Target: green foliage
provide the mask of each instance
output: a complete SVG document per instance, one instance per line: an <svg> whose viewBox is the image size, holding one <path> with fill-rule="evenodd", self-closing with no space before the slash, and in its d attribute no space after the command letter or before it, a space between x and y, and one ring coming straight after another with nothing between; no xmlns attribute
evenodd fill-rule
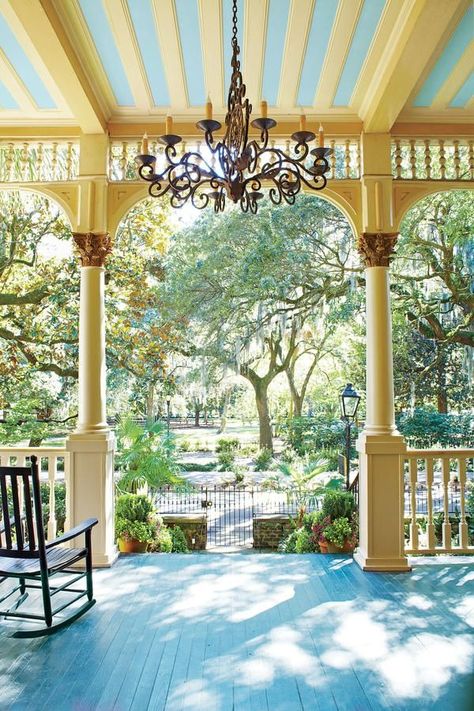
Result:
<svg viewBox="0 0 474 711"><path fill-rule="evenodd" d="M314 505L317 499L328 490L340 488L341 482L340 477L327 478L327 460L315 460L309 457L305 457L290 463L286 462L281 462L278 468L280 476L275 476L268 479L267 484L271 485L275 490L287 492L288 500L293 498L298 508Z"/></svg>
<svg viewBox="0 0 474 711"><path fill-rule="evenodd" d="M299 528L296 534L295 552L300 554L303 553L310 553L315 551L314 541L312 535L304 528Z"/></svg>
<svg viewBox="0 0 474 711"><path fill-rule="evenodd" d="M325 495L322 504L321 510L323 517L329 517L333 521L339 518L346 518L350 520L356 510L356 506L354 498L350 492L344 491L328 491Z"/></svg>
<svg viewBox="0 0 474 711"><path fill-rule="evenodd" d="M179 467L182 472L208 472L215 471L217 468L218 462L214 461L211 461L206 463L200 462L180 462Z"/></svg>
<svg viewBox="0 0 474 711"><path fill-rule="evenodd" d="M231 450L232 451L224 451L226 450L218 452L218 462L220 471L228 471L232 470L235 463L235 452Z"/></svg>
<svg viewBox="0 0 474 711"><path fill-rule="evenodd" d="M173 545L172 530L163 525L156 532L151 542L149 549L152 552L156 552L171 553L173 549Z"/></svg>
<svg viewBox="0 0 474 711"><path fill-rule="evenodd" d="M273 460L273 453L269 450L265 448L260 450L255 458L255 465L254 467L255 471L267 471L270 467Z"/></svg>
<svg viewBox="0 0 474 711"><path fill-rule="evenodd" d="M346 540L350 538L352 534L352 527L347 517L338 517L324 529L324 538L338 547L342 548Z"/></svg>
<svg viewBox="0 0 474 711"><path fill-rule="evenodd" d="M142 542L151 541L155 536L157 525L156 519L154 516L154 508L150 499L146 495L125 494L118 497L116 501L115 524L115 533L118 538L129 539L135 539Z"/></svg>
<svg viewBox="0 0 474 711"><path fill-rule="evenodd" d="M189 551L185 535L183 531L179 526L176 526L172 528L171 527L170 531L172 542L172 548L171 552L176 553L185 553L189 552Z"/></svg>
<svg viewBox="0 0 474 711"><path fill-rule="evenodd" d="M240 442L238 438L220 438L217 442L215 449L216 453L235 453L240 447Z"/></svg>
<svg viewBox="0 0 474 711"><path fill-rule="evenodd" d="M300 529L296 529L291 531L287 536L283 538L278 547L278 551L282 553L296 553L296 545L298 538L298 530Z"/></svg>
<svg viewBox="0 0 474 711"><path fill-rule="evenodd" d="M474 423L471 415L463 415L445 414L423 408L416 408L413 414L403 413L397 417L397 424L400 431L407 440L408 445L415 448L429 448L437 445L446 448L452 448L459 447L470 448L474 447Z"/></svg>
<svg viewBox="0 0 474 711"><path fill-rule="evenodd" d="M120 423L117 433L118 438L117 467L123 473L117 485L121 491L130 491L134 492L145 485L153 489L167 484L180 482L179 470L174 439L172 435L167 435L165 426L160 422L146 423L144 428L129 418Z"/></svg>
<svg viewBox="0 0 474 711"><path fill-rule="evenodd" d="M301 455L317 452L324 456L328 453L332 457L331 465L337 470L337 462L334 455L341 447L345 440L345 424L339 419L330 419L324 416L316 416L314 417L299 417L289 418L282 426L282 435L288 445ZM352 426L353 439L357 433L357 428Z"/></svg>

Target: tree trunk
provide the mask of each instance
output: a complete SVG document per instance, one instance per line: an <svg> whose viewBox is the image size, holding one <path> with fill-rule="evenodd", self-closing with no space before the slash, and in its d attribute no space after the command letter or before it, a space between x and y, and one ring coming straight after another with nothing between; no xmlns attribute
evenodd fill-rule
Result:
<svg viewBox="0 0 474 711"><path fill-rule="evenodd" d="M197 403L196 403L194 407L194 426L196 427L200 427L200 423L201 405Z"/></svg>
<svg viewBox="0 0 474 711"><path fill-rule="evenodd" d="M37 437L31 437L29 441L28 447L32 447L36 448L41 446L44 437L40 437L36 436Z"/></svg>
<svg viewBox="0 0 474 711"><path fill-rule="evenodd" d="M230 404L231 392L230 388L225 391L224 398L223 406L221 415L220 424L217 434L222 434L226 431L227 423L227 417L229 405Z"/></svg>
<svg viewBox="0 0 474 711"><path fill-rule="evenodd" d="M260 449L268 449L269 451L273 451L273 440L270 416L268 405L268 385L264 382L260 381L253 384L255 390L256 404L259 420L259 443Z"/></svg>
<svg viewBox="0 0 474 711"><path fill-rule="evenodd" d="M438 342L437 345L437 408L439 413L446 414L448 413L448 402L446 386L446 356L444 348L442 344Z"/></svg>
<svg viewBox="0 0 474 711"><path fill-rule="evenodd" d="M146 417L147 421L152 422L154 419L154 407L155 383L149 383L148 388L146 400Z"/></svg>

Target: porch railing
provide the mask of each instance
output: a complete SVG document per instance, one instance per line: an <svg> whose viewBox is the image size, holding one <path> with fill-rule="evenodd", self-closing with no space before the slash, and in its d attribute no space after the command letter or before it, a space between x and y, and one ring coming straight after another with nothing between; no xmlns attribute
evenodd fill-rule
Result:
<svg viewBox="0 0 474 711"><path fill-rule="evenodd" d="M333 149L333 153L329 159L330 171L328 175L329 179L343 179L350 180L360 178L360 168L361 162L359 141L357 137L347 138L335 138L327 137L327 144ZM121 140L115 139L111 141L109 149L109 179L113 181L135 181L139 180L137 169L134 159L137 154L141 153L141 140L125 138ZM204 141L191 138L188 140L184 139L177 147L178 154L182 155L187 151L195 150L199 153L202 149L205 156ZM157 156L157 173L164 165L164 147L155 140L149 142L151 153ZM289 153L294 142L290 140L276 137L270 144L283 149ZM209 159L212 165L212 159L209 153Z"/></svg>
<svg viewBox="0 0 474 711"><path fill-rule="evenodd" d="M395 138L392 142L392 172L395 179L400 180L438 180L469 181L474 180L474 141L468 138L464 139L432 138Z"/></svg>
<svg viewBox="0 0 474 711"><path fill-rule="evenodd" d="M474 488L474 449L435 450L410 450L401 458L401 472L404 484L404 499L405 525L408 529L408 541L405 547L407 553L427 554L440 553L474 553L474 543L469 541L468 522L466 518L466 500L472 485Z"/></svg>
<svg viewBox="0 0 474 711"><path fill-rule="evenodd" d="M65 503L66 515L64 523L64 531L69 529L69 513L70 509L69 500L69 454L65 448L57 448L29 447L25 448L9 447L0 447L0 466L24 466L32 455L37 455L41 481L48 484L49 496L49 508L47 522L47 536L49 540L56 537L58 526L58 520L56 502L56 485L61 482L65 487Z"/></svg>
<svg viewBox="0 0 474 711"><path fill-rule="evenodd" d="M59 139L48 141L0 141L0 182L10 182L8 183L67 181L77 179L79 170L79 141Z"/></svg>

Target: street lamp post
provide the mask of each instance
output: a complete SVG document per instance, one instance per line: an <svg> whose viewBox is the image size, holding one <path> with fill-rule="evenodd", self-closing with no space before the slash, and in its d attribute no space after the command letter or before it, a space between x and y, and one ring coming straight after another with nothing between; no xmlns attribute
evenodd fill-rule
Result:
<svg viewBox="0 0 474 711"><path fill-rule="evenodd" d="M170 409L171 395L167 395L166 397L167 415L167 434L169 437L170 431Z"/></svg>
<svg viewBox="0 0 474 711"><path fill-rule="evenodd" d="M351 438L351 428L352 424L355 419L360 400L361 399L351 383L348 383L340 395L341 418L345 423L345 460L346 489L348 490L350 486L350 460Z"/></svg>

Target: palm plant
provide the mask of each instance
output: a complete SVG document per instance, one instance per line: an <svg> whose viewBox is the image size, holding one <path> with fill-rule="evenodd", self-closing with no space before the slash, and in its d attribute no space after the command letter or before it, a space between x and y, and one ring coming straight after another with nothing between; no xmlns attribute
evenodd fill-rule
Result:
<svg viewBox="0 0 474 711"><path fill-rule="evenodd" d="M134 493L141 489L155 489L168 484L181 483L177 458L175 441L173 435L167 434L165 426L160 422L148 422L143 426L128 417L120 423L117 433L118 441L117 464L123 473L117 485L119 490Z"/></svg>
<svg viewBox="0 0 474 711"><path fill-rule="evenodd" d="M315 506L317 499L325 494L328 490L341 488L342 478L338 475L327 478L328 462L325 458L315 460L310 457L306 456L292 462L281 462L278 468L280 476L272 478L276 489L287 493L288 504L292 498L300 510L306 510L308 506Z"/></svg>

